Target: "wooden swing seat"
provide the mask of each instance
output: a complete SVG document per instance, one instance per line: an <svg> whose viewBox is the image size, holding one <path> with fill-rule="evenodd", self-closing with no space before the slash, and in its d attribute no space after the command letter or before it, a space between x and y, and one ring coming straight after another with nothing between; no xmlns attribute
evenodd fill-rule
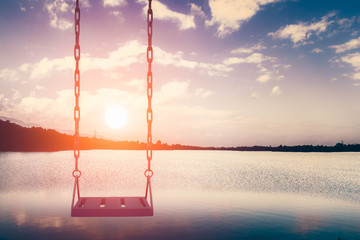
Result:
<svg viewBox="0 0 360 240"><path fill-rule="evenodd" d="M119 217L142 216L153 216L153 210L152 206L150 206L145 197L80 197L76 204L72 207L71 212L71 217Z"/></svg>

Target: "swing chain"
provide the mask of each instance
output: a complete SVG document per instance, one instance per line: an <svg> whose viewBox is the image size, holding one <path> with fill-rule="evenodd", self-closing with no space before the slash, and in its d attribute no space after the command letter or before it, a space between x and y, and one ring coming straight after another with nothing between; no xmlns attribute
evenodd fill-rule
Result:
<svg viewBox="0 0 360 240"><path fill-rule="evenodd" d="M74 56L76 63L76 67L74 75L74 81L75 85L74 86L75 97L74 118L75 122L74 145L74 146L75 169L72 174L75 178L79 178L81 176L81 172L78 168L78 160L80 156L79 132L80 112L79 102L80 90L80 73L79 69L80 51L79 37L80 33L80 15L79 0L76 0L75 15L75 37Z"/></svg>
<svg viewBox="0 0 360 240"><path fill-rule="evenodd" d="M152 36L153 10L152 12L151 3L152 0L149 0L148 10L147 15L147 32L148 36L147 59L148 64L147 83L147 97L148 101L147 116L147 147L146 152L148 164L148 168L144 173L146 177L152 177L153 173L151 169L152 151L152 130L151 132L153 117L153 113L151 105L151 103L153 91L152 85L153 81L151 66L153 59Z"/></svg>

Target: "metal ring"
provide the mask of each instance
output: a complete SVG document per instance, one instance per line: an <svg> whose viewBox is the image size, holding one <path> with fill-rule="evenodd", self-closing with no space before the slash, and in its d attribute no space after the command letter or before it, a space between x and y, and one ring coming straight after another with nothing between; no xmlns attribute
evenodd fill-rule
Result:
<svg viewBox="0 0 360 240"><path fill-rule="evenodd" d="M152 177L153 175L153 171L151 169L147 169L147 171L146 169L144 173L145 177Z"/></svg>
<svg viewBox="0 0 360 240"><path fill-rule="evenodd" d="M80 178L81 174L81 171L79 170L74 170L72 173L73 177L76 178Z"/></svg>

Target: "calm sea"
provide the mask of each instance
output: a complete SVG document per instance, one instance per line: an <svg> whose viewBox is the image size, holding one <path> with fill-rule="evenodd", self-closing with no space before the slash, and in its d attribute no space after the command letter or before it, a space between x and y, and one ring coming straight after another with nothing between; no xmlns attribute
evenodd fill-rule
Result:
<svg viewBox="0 0 360 240"><path fill-rule="evenodd" d="M71 174L74 168L73 151L45 153L0 153L0 239L176 239L186 240L197 239L352 239L360 239L360 153L284 153L262 152L200 151L155 151L152 163L154 174L152 181L154 208L154 217L100 218L70 218L70 210L74 180ZM79 167L83 173L80 179L80 190L82 196L113 196L144 195L146 180L143 173L147 166L145 151L92 150L81 152Z"/></svg>

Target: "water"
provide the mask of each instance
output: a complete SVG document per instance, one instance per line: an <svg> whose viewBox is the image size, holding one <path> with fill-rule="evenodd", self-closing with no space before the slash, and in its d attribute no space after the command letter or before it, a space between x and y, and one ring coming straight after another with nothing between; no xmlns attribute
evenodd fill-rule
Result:
<svg viewBox="0 0 360 240"><path fill-rule="evenodd" d="M106 218L70 218L70 209L72 197L73 179L71 173L74 167L73 153L69 151L46 153L0 153L0 239L183 239L360 239L360 153L287 153L212 151L155 151L152 166L155 173L152 179L154 206L154 217ZM128 151L95 150L81 152L79 168L83 171L79 182L82 196L123 196L144 195L146 180L143 174L146 167L146 156L144 151Z"/></svg>

